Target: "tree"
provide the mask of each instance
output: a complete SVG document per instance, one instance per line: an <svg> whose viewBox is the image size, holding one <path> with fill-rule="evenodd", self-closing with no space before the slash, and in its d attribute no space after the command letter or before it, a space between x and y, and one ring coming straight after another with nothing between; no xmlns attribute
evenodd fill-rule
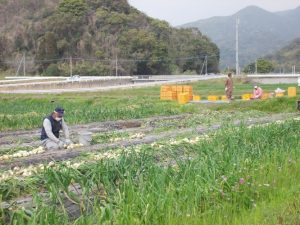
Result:
<svg viewBox="0 0 300 225"><path fill-rule="evenodd" d="M21 51L25 49L24 38L21 33L18 33L15 37L14 42L15 48L17 51Z"/></svg>
<svg viewBox="0 0 300 225"><path fill-rule="evenodd" d="M78 17L68 13L65 14L61 13L57 13L53 15L52 15L50 19L47 21L46 25L48 29L55 33L57 39L59 43L59 52L61 56L65 55L76 54L77 50L77 46L80 39L84 32L84 28L85 21L83 17ZM62 42L60 41L65 40Z"/></svg>
<svg viewBox="0 0 300 225"><path fill-rule="evenodd" d="M52 32L46 32L46 34L42 37L39 40L38 48L37 53L37 60L41 62L38 62L39 65L40 63L40 69L44 70L48 67L50 63L48 60L54 59L58 57L57 41L54 33Z"/></svg>
<svg viewBox="0 0 300 225"><path fill-rule="evenodd" d="M7 65L4 63L5 59L5 55L7 51L7 40L6 38L2 36L1 38L0 36L0 69L4 69L3 70L7 69Z"/></svg>
<svg viewBox="0 0 300 225"><path fill-rule="evenodd" d="M263 59L258 59L256 63L254 62L248 65L244 68L244 72L247 73L255 73L256 67L256 65L255 65L257 62L257 73L264 74L272 72L275 68L274 64L270 61Z"/></svg>
<svg viewBox="0 0 300 225"><path fill-rule="evenodd" d="M189 47L187 50L187 58L188 58L183 66L183 72L188 71L188 70L193 71L193 70L197 72L197 74L200 74L203 66L204 60L207 59L208 73L214 72L218 71L219 53L218 48L214 46L208 44L206 39L195 39L190 42Z"/></svg>
<svg viewBox="0 0 300 225"><path fill-rule="evenodd" d="M50 64L56 61L44 61L45 59L74 57L72 58L95 58L108 61L92 67L87 63L74 65L74 71L78 66L78 72L85 74L105 74L116 66L114 61L118 56L118 70L120 74L159 74L176 72L182 74L185 70L201 72L204 55L216 55L208 58L208 71L214 72L218 71L219 50L210 40L195 29L174 29L167 22L150 18L128 4L128 0L53 0L49 1L43 0L26 0L22 1L12 0L13 4L8 10L0 10L9 14L14 11L14 15L19 12L20 19L9 21L3 23L6 37L9 43L4 45L9 51L5 54L5 58L12 58L24 49L28 49L27 55L36 58L35 67L45 74L48 67L47 73L57 73L55 66ZM57 63L62 74L67 74L63 63ZM19 20L24 22L17 24ZM6 17L4 14L1 18Z"/></svg>
<svg viewBox="0 0 300 225"><path fill-rule="evenodd" d="M50 64L45 71L45 75L48 76L60 76L61 70L60 72L59 68L57 64Z"/></svg>
<svg viewBox="0 0 300 225"><path fill-rule="evenodd" d="M63 0L59 5L58 9L59 9L60 12L65 13L72 14L73 16L82 17L87 12L88 6L83 0Z"/></svg>
<svg viewBox="0 0 300 225"><path fill-rule="evenodd" d="M149 67L151 68L152 74L158 75L159 74L169 74L171 73L171 69L170 64L171 66L171 60L169 54L168 49L165 43L161 42L157 42L154 49L152 53L152 55L148 64Z"/></svg>

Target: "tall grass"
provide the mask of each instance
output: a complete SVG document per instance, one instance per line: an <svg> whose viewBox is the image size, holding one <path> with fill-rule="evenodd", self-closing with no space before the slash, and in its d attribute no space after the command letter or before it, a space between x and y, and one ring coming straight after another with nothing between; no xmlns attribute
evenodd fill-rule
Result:
<svg viewBox="0 0 300 225"><path fill-rule="evenodd" d="M63 166L58 170L49 169L41 177L43 185L51 194L54 205L47 208L38 207L29 218L20 213L11 218L11 223L26 224L87 224L198 224L275 224L279 217L284 220L289 217L278 213L278 210L295 203L296 210L290 212L295 224L299 223L299 218L296 214L300 207L299 203L300 185L300 150L300 143L298 139L300 132L300 122L292 121L284 124L275 124L265 127L255 127L250 129L242 126L238 128L229 126L213 135L213 139L203 140L195 144L184 142L180 144L165 144L158 149L145 145L140 153L132 152L126 152L116 160L104 160L90 165L86 165L77 170L70 169ZM58 193L62 191L67 191L67 187L73 182L78 183L84 188L84 197L93 191L95 186L104 190L105 196L100 196L95 193L99 201L92 202L93 208L92 214L84 210L81 217L75 221L69 221Z"/></svg>
<svg viewBox="0 0 300 225"><path fill-rule="evenodd" d="M80 124L101 121L144 118L145 117L160 115L174 115L185 112L194 112L194 106L188 106L182 107L173 102L164 102L157 99L145 99L141 97L113 99L107 98L85 99L87 100L75 99L71 100L63 98L51 103L51 98L47 97L42 99L30 98L2 99L0 102L0 130L11 130L37 128L41 126L44 117L48 116L53 111L56 106L63 106L66 111L65 119L70 124Z"/></svg>

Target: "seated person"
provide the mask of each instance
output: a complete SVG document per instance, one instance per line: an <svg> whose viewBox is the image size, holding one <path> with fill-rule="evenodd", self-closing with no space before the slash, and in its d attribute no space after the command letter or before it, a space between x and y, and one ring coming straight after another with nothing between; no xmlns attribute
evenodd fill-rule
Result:
<svg viewBox="0 0 300 225"><path fill-rule="evenodd" d="M261 99L263 95L263 91L262 88L258 87L259 86L254 86L253 95L251 99L255 100L256 99Z"/></svg>
<svg viewBox="0 0 300 225"><path fill-rule="evenodd" d="M63 118L64 113L64 109L59 107L57 107L49 116L44 119L41 134L41 139L43 147L48 150L55 150L62 149L66 146L64 145L68 145L72 144L72 143L69 138L69 132L68 127L65 122ZM59 134L60 130L62 130L64 134L65 139L60 138Z"/></svg>

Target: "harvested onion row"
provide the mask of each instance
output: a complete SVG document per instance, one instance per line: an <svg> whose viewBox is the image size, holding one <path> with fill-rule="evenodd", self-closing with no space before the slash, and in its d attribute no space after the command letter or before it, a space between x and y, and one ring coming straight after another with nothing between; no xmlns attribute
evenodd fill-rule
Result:
<svg viewBox="0 0 300 225"><path fill-rule="evenodd" d="M123 148L115 150L111 150L103 153L98 153L90 154L86 160L82 160L78 162L64 161L64 165L69 168L78 169L82 165L89 162L93 161L97 161L107 159L117 159L124 153L130 154L131 153L141 153L141 146L137 146L134 148L127 148L123 149ZM57 165L53 162L51 162L47 165L40 164L32 167L32 165L26 168L22 168L16 167L12 170L9 170L0 174L0 182L7 180L13 177L28 177L39 172L41 172L48 168L52 167L53 168L57 168ZM209 140L212 138L207 135L202 135L191 139L185 138L181 140L171 140L170 143L174 145L179 144L186 143L195 144L201 140ZM157 143L152 143L151 146L160 148L165 145ZM71 144L68 149L72 149L73 148L83 146L80 144Z"/></svg>
<svg viewBox="0 0 300 225"><path fill-rule="evenodd" d="M32 155L39 154L45 152L45 149L41 146L37 148L30 151L19 151L10 155L8 154L0 156L0 160L7 160L15 158L27 157Z"/></svg>
<svg viewBox="0 0 300 225"><path fill-rule="evenodd" d="M64 148L68 149L72 149L76 148L81 147L84 145L82 144L71 144L69 145L65 145Z"/></svg>
<svg viewBox="0 0 300 225"><path fill-rule="evenodd" d="M8 154L0 156L0 160L7 160L17 158L27 157L33 155L39 154L45 152L45 149L41 146L37 148L30 151L19 151L15 153L12 154ZM70 144L69 146L65 145L64 148L68 149L72 149L84 146L81 144Z"/></svg>

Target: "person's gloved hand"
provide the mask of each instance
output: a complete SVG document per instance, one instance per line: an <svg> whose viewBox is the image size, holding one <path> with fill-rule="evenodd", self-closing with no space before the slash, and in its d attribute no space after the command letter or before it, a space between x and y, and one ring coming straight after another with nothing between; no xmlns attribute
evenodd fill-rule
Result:
<svg viewBox="0 0 300 225"><path fill-rule="evenodd" d="M66 145L70 145L73 144L71 140L70 139L66 139L65 142Z"/></svg>
<svg viewBox="0 0 300 225"><path fill-rule="evenodd" d="M63 141L59 141L58 144L59 149L63 149L65 144Z"/></svg>
<svg viewBox="0 0 300 225"><path fill-rule="evenodd" d="M229 90L227 89L229 88L225 87L225 91Z"/></svg>

